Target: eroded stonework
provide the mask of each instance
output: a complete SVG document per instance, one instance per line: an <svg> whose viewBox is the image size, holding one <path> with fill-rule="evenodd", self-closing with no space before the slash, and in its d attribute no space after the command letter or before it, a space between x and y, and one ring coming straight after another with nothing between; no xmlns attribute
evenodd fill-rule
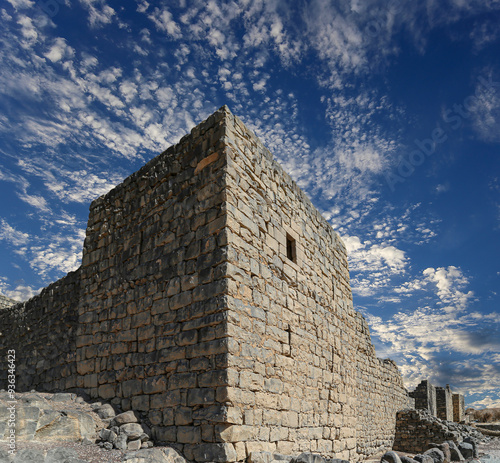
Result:
<svg viewBox="0 0 500 463"><path fill-rule="evenodd" d="M0 294L0 310L3 309L10 307L18 303L17 301L10 299Z"/></svg>
<svg viewBox="0 0 500 463"><path fill-rule="evenodd" d="M2 349L15 348L18 355L19 389L51 391L83 387L91 396L114 400L125 410L133 409L147 414L156 441L176 443L188 459L197 461L242 462L253 450L294 454L306 451L356 461L393 446L396 412L413 405L394 362L376 358L365 319L353 309L346 251L341 239L256 137L224 106L180 141L91 205L81 267L27 302L0 313L0 324L14 328L1 339Z"/></svg>

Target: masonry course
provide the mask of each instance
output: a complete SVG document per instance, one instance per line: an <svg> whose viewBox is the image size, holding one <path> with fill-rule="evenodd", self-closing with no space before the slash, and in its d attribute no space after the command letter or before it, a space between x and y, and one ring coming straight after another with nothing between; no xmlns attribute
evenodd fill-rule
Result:
<svg viewBox="0 0 500 463"><path fill-rule="evenodd" d="M91 205L81 267L43 290L40 295L0 312L1 354L16 348L19 390L55 391L82 388L92 397L112 400L124 410L134 410L147 415L155 441L175 444L189 460L228 462L245 460L252 452L291 454L311 452L352 461L364 459L393 446L397 411L413 405L395 363L376 358L365 319L353 309L346 250L342 240L256 137L224 106L182 139Z"/></svg>

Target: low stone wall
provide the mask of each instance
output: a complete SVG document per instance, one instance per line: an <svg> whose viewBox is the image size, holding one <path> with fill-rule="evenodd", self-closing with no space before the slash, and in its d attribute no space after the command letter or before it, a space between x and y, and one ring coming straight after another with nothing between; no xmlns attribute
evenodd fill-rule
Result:
<svg viewBox="0 0 500 463"><path fill-rule="evenodd" d="M397 413L396 422L396 429L393 450L411 453L421 453L425 451L429 448L429 444L434 443L439 444L448 441L452 441L458 444L467 436L471 437L482 438L481 433L476 429L470 426L442 420L433 416L425 410L405 409Z"/></svg>

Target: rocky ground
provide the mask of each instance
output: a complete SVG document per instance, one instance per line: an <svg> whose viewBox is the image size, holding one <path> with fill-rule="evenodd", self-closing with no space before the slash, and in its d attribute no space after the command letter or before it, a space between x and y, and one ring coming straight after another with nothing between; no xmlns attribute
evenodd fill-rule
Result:
<svg viewBox="0 0 500 463"><path fill-rule="evenodd" d="M500 463L500 438L495 438L485 442L478 444L479 456L479 460L483 463Z"/></svg>
<svg viewBox="0 0 500 463"><path fill-rule="evenodd" d="M135 463L186 463L186 460L170 447L153 447L148 426L141 422L140 416L131 411L121 412L108 403L92 401L87 397L69 393L41 393L35 392L16 394L14 401L5 391L0 391L0 463L116 463L120 462ZM9 420L15 415L15 427L9 426ZM15 429L15 446L10 433Z"/></svg>

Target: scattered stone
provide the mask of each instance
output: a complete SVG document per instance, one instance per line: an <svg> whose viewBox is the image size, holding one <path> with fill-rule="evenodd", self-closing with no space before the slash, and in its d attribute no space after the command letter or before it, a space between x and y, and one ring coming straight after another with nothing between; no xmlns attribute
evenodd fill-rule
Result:
<svg viewBox="0 0 500 463"><path fill-rule="evenodd" d="M464 442L461 442L458 446L459 452L463 455L464 459L469 459L474 458L474 448L472 444Z"/></svg>
<svg viewBox="0 0 500 463"><path fill-rule="evenodd" d="M126 412L116 415L113 420L114 424L120 426L124 424L132 423L136 423L139 421L134 411L131 410Z"/></svg>
<svg viewBox="0 0 500 463"><path fill-rule="evenodd" d="M429 448L437 448L443 452L444 458L444 463L450 463L451 461L451 455L450 448L449 444L446 442L444 443L433 443L429 444Z"/></svg>
<svg viewBox="0 0 500 463"><path fill-rule="evenodd" d="M103 404L95 409L95 411L101 419L105 419L114 418L116 415L115 409L109 404Z"/></svg>
<svg viewBox="0 0 500 463"><path fill-rule="evenodd" d="M119 434L125 434L129 440L133 440L140 439L141 437L144 433L143 429L141 425L137 423L128 423L121 426L120 426L119 430Z"/></svg>
<svg viewBox="0 0 500 463"><path fill-rule="evenodd" d="M318 454L308 453L302 453L296 457L291 460L291 463L326 463L325 459L319 455Z"/></svg>
<svg viewBox="0 0 500 463"><path fill-rule="evenodd" d="M401 456L400 457L401 463L418 463L418 461L411 458L405 455Z"/></svg>
<svg viewBox="0 0 500 463"><path fill-rule="evenodd" d="M453 441L449 441L446 443L448 443L450 451L451 461L456 462L462 462L466 460L464 458L457 446Z"/></svg>
<svg viewBox="0 0 500 463"><path fill-rule="evenodd" d="M52 396L51 400L57 402L69 402L73 401L76 397L74 394L68 393L56 393Z"/></svg>
<svg viewBox="0 0 500 463"><path fill-rule="evenodd" d="M382 456L381 461L381 462L390 463L402 463L400 458L398 454L396 452L392 451L388 451Z"/></svg>
<svg viewBox="0 0 500 463"><path fill-rule="evenodd" d="M414 458L417 462L422 463L434 463L434 461L432 457L431 456L422 454L419 454L414 457Z"/></svg>
<svg viewBox="0 0 500 463"><path fill-rule="evenodd" d="M126 450L127 448L127 436L124 434L120 434L115 441L114 444L115 447L120 450Z"/></svg>
<svg viewBox="0 0 500 463"><path fill-rule="evenodd" d="M113 430L107 429L102 429L99 435L102 440L108 442L112 444L115 442L118 436L117 435Z"/></svg>
<svg viewBox="0 0 500 463"><path fill-rule="evenodd" d="M478 458L478 451L477 446L478 440L471 436L466 436L463 441L472 445L473 446L474 454L474 458Z"/></svg>
<svg viewBox="0 0 500 463"><path fill-rule="evenodd" d="M138 450L140 449L142 445L142 441L139 439L135 439L137 440L132 440L128 441L127 445L127 449L130 450Z"/></svg>
<svg viewBox="0 0 500 463"><path fill-rule="evenodd" d="M423 454L430 456L433 460L434 463L444 463L445 459L444 453L438 448L432 448L428 450Z"/></svg>

